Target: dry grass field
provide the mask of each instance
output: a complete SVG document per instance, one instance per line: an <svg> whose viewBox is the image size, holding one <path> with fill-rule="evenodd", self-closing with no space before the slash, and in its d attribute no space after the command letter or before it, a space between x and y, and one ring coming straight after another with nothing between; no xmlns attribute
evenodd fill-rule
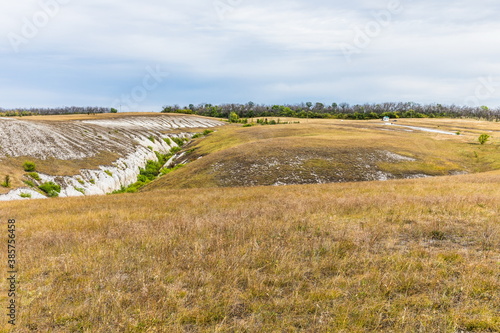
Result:
<svg viewBox="0 0 500 333"><path fill-rule="evenodd" d="M7 238L6 219L15 218L17 224L19 284L17 325L13 330L4 314L0 320L4 332L461 332L500 332L500 178L497 135L486 145L476 145L477 131L500 131L498 124L465 122L428 121L426 127L436 126L444 130L460 130L462 135L452 136L400 131L379 131L369 122L323 122L310 120L306 123L245 128L234 126L224 127L186 147L195 161L159 179L141 193L0 203L4 245ZM229 156L241 160L246 153L253 153L257 141L284 144L276 147L291 152L310 146L317 155L314 167L320 170L329 144L336 149L385 149L417 161L374 165L395 173L406 163L403 174L435 171L440 177L282 186L220 187L218 176L203 173L203 165L209 168L211 159L230 162ZM0 302L5 310L7 302L6 267L0 275L3 281ZM0 254L0 262L7 263L5 248ZM466 171L470 174L448 176L453 171ZM188 179L200 188L189 188ZM174 188L173 179L177 179L180 189Z"/></svg>
<svg viewBox="0 0 500 333"><path fill-rule="evenodd" d="M186 188L325 183L423 177L488 171L500 169L500 147L499 142L500 124L467 120L424 120L402 119L396 123L400 126L385 125L379 121L299 120L301 124L244 127L234 125L223 127L208 137L195 141L185 150L187 159L193 161L186 167L164 177L147 188ZM403 126L420 126L455 133L460 131L460 135L439 134L420 131L412 131ZM488 133L493 137L488 144L480 145L477 140L480 133Z"/></svg>

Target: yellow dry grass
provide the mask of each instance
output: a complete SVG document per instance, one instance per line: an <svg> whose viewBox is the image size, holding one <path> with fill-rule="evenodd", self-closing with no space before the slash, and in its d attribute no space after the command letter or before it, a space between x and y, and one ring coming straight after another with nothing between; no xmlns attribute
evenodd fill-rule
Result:
<svg viewBox="0 0 500 333"><path fill-rule="evenodd" d="M190 188L228 186L269 185L285 182L292 173L297 180L292 179L292 183L314 183L314 176L325 182L333 182L369 180L374 178L367 175L377 170L390 173L399 178L409 177L422 174L436 176L460 173L473 173L500 169L500 149L498 134L500 127L498 123L461 120L455 122L447 120L399 120L398 125L422 126L456 133L457 128L462 128L461 135L449 135L415 131L410 133L406 127L385 126L379 121L303 120L299 124L245 127L234 125L223 127L206 138L195 141L186 150L191 152L188 156L193 162L149 185L145 190L160 188ZM415 159L415 161L377 161L377 155L382 151L387 151ZM479 145L477 139L478 135L474 131L490 133L493 137L487 145ZM463 130L467 127L475 130Z"/></svg>
<svg viewBox="0 0 500 333"><path fill-rule="evenodd" d="M151 187L143 193L0 203L0 219L17 219L19 285L17 326L12 330L5 315L0 319L2 332L349 332L500 332L500 170L475 174L391 181L262 187L172 189ZM479 170L497 167L497 141L481 147L473 142L475 134L468 137L413 133L416 139L403 132L374 132L369 122L324 122L311 120L308 124L244 128L228 126L187 148L205 157L172 173L179 181L202 161L235 149L251 154L251 145L279 142L291 151L307 144L314 148L357 146L376 147L388 145L398 153L421 158L432 167L434 153L439 152L442 160ZM311 160L309 167L324 167L324 160ZM7 301L4 282L0 298L3 308ZM6 249L0 252L0 262L6 263ZM7 229L4 223L3 239L6 243ZM478 158L469 156L474 151L481 153ZM207 179L201 172L200 184ZM6 268L0 276L5 281Z"/></svg>
<svg viewBox="0 0 500 333"><path fill-rule="evenodd" d="M126 112L122 113L113 113L91 114L90 115L84 114L53 115L38 115L34 116L12 117L14 118L22 120L38 121L59 122L69 121L84 120L109 119L115 119L131 117L144 116L150 117L159 116L165 116L165 114L157 112ZM171 117L185 117L188 115L181 114L169 113L168 116ZM201 118L214 119L210 118L201 116L195 116Z"/></svg>
<svg viewBox="0 0 500 333"><path fill-rule="evenodd" d="M121 156L117 153L102 151L92 157L78 160L57 160L53 158L45 159L45 160L29 157L13 157L3 158L0 162L0 181L3 181L6 175L10 176L12 184L10 188L0 187L0 194L7 193L14 188L27 187L23 180L30 180L23 167L24 162L31 161L35 163L36 167L36 172L53 175L64 176L71 176L80 174L80 169L94 169L101 165L110 165Z"/></svg>
<svg viewBox="0 0 500 333"><path fill-rule="evenodd" d="M86 114L79 114L57 115L42 115L19 117L14 118L22 120L39 121L54 121L58 122L65 121L88 120L103 119L114 119L135 116L157 116L161 115L160 113L150 112L132 112L128 113L115 113L93 114L88 115Z"/></svg>
<svg viewBox="0 0 500 333"><path fill-rule="evenodd" d="M413 180L276 187L174 190L110 196L2 203L0 207L2 219L17 218L20 310L16 332L378 332L495 332L500 330L500 219L500 172L482 174ZM5 262L5 251L0 251L0 261ZM2 292L0 302L5 305L6 295Z"/></svg>

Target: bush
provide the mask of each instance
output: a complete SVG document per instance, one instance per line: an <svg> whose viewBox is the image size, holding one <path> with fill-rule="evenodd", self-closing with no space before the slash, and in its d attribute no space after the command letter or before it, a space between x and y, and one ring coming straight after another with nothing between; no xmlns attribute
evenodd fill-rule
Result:
<svg viewBox="0 0 500 333"><path fill-rule="evenodd" d="M479 143L482 145L486 143L490 137L489 135L485 134L481 134L478 139Z"/></svg>
<svg viewBox="0 0 500 333"><path fill-rule="evenodd" d="M112 177L113 175L113 173L111 171L107 170L103 171L109 176Z"/></svg>
<svg viewBox="0 0 500 333"><path fill-rule="evenodd" d="M30 193L20 193L20 197L23 198L30 198L32 197Z"/></svg>
<svg viewBox="0 0 500 333"><path fill-rule="evenodd" d="M155 143L155 137L151 135L151 136L148 137L148 138L151 142Z"/></svg>
<svg viewBox="0 0 500 333"><path fill-rule="evenodd" d="M183 164L179 164L174 167L172 168L163 168L161 171L162 175L165 175L178 169L183 167L185 165Z"/></svg>
<svg viewBox="0 0 500 333"><path fill-rule="evenodd" d="M40 181L41 179L38 173L36 172L30 172L28 175L35 180Z"/></svg>
<svg viewBox="0 0 500 333"><path fill-rule="evenodd" d="M182 150L180 147L172 147L170 151L171 154L175 154Z"/></svg>
<svg viewBox="0 0 500 333"><path fill-rule="evenodd" d="M238 114L234 113L236 112L231 112L229 115L228 119L230 123L235 123L239 122L239 118Z"/></svg>
<svg viewBox="0 0 500 333"><path fill-rule="evenodd" d="M163 165L159 162L151 160L148 160L146 165L144 169L140 169L140 175L141 175L147 178L147 180L154 180L158 174L160 169ZM137 179L140 181L145 178Z"/></svg>
<svg viewBox="0 0 500 333"><path fill-rule="evenodd" d="M166 138L162 139L166 142L164 143L168 143L166 144L170 146L172 142L171 141L169 138Z"/></svg>
<svg viewBox="0 0 500 333"><path fill-rule="evenodd" d="M110 112L112 113L116 113L119 111L117 109L113 108L111 108Z"/></svg>
<svg viewBox="0 0 500 333"><path fill-rule="evenodd" d="M184 145L184 140L180 138L174 137L171 139L180 147Z"/></svg>
<svg viewBox="0 0 500 333"><path fill-rule="evenodd" d="M25 161L23 164L24 171L29 172L35 171L36 170L36 166L34 162L30 161Z"/></svg>
<svg viewBox="0 0 500 333"><path fill-rule="evenodd" d="M214 132L213 130L206 129L205 131L204 129L203 135L205 136Z"/></svg>
<svg viewBox="0 0 500 333"><path fill-rule="evenodd" d="M144 174L139 174L137 177L137 181L140 182L145 183L149 181L148 177Z"/></svg>
<svg viewBox="0 0 500 333"><path fill-rule="evenodd" d="M35 187L35 185L32 181L26 180L23 181L23 182L30 187Z"/></svg>
<svg viewBox="0 0 500 333"><path fill-rule="evenodd" d="M10 177L11 176L7 175L6 174L4 182L0 184L2 185L0 186L6 187L6 188L10 187L11 183Z"/></svg>
<svg viewBox="0 0 500 333"><path fill-rule="evenodd" d="M47 194L47 196L52 197L57 197L59 194L61 190L61 186L53 182L47 182L39 186L40 190L41 190Z"/></svg>
<svg viewBox="0 0 500 333"><path fill-rule="evenodd" d="M76 191L77 191L85 195L85 189L83 188L78 187L74 187Z"/></svg>

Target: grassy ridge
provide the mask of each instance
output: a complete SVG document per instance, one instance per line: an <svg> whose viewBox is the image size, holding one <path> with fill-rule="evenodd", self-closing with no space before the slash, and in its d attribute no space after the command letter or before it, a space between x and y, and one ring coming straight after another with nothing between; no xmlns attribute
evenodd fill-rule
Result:
<svg viewBox="0 0 500 333"><path fill-rule="evenodd" d="M16 218L18 225L21 309L17 332L231 332L459 332L494 332L500 330L500 283L498 279L500 254L500 172L484 174L397 181L295 186L157 191L113 196L58 199L43 201L1 203L2 218ZM5 251L0 251L0 261L5 262ZM6 304L5 293L1 293L0 303Z"/></svg>
<svg viewBox="0 0 500 333"><path fill-rule="evenodd" d="M186 156L193 161L184 168L149 185L146 189L165 188L184 188L295 184L375 180L382 173L388 173L390 178L404 178L422 175L437 176L467 172L472 173L500 169L500 146L497 138L493 138L492 144L480 145L477 141L478 133L494 131L500 132L500 125L492 122L433 120L400 120L397 124L404 125L421 126L448 131L452 133L460 132L460 135L448 135L416 131L410 132L405 127L385 126L379 121L367 121L313 120L299 124L245 127L234 125L221 128L207 138L196 141L190 147L191 154ZM384 152L394 153L416 160L412 161L396 161L384 157Z"/></svg>
<svg viewBox="0 0 500 333"><path fill-rule="evenodd" d="M250 127L226 126L186 147L186 157L194 161L152 183L141 193L0 203L0 217L17 219L19 274L19 317L15 332L449 332L500 332L500 154L497 135L500 124L484 122L436 120L406 120L397 123L461 132L460 136L412 132L380 126L380 122L360 122L311 120L302 124ZM300 165L284 164L295 156L303 156L305 168L319 175L335 169L347 171L357 165L356 158L367 159L381 148L417 161L373 162L374 168L402 175L420 172L437 175L458 171L482 173L421 179L406 179L383 182L341 183L271 187L217 188L226 174L257 179L263 183L275 181L241 167L252 165L257 168L275 158L280 169L270 167L268 175L295 172ZM481 147L476 140L479 133L493 133L491 142ZM4 315L0 321L0 332L10 332ZM1 292L0 304L7 304L7 292ZM6 251L0 251L0 261L6 262ZM213 171L218 162L219 172Z"/></svg>

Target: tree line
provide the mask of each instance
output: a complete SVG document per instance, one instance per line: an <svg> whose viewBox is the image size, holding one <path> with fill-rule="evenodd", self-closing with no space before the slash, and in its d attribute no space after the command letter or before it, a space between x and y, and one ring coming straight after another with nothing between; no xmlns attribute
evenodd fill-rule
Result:
<svg viewBox="0 0 500 333"><path fill-rule="evenodd" d="M87 114L108 113L112 111L112 108L100 107L80 107L73 106L69 107L43 108L26 108L8 109L0 108L0 116L19 116L42 115L53 115L76 114Z"/></svg>
<svg viewBox="0 0 500 333"><path fill-rule="evenodd" d="M471 118L500 121L500 108L492 109L485 106L477 107L435 104L421 104L410 102L391 102L376 104L359 104L351 105L347 103L333 103L329 105L308 102L296 104L274 105L256 104L252 102L244 104L223 104L219 105L203 104L181 107L177 105L163 107L162 113L175 113L194 114L204 116L222 118L228 118L231 113L235 113L241 118L266 117L324 118L353 119L379 119L386 116L392 118Z"/></svg>

